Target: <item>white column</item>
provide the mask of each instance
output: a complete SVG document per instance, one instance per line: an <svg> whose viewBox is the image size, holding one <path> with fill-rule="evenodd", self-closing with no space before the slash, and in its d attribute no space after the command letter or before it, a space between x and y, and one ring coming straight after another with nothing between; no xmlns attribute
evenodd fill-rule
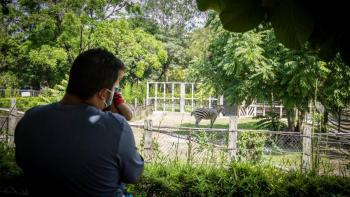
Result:
<svg viewBox="0 0 350 197"><path fill-rule="evenodd" d="M155 94L154 103L155 111L157 111L157 98L158 94L157 96L158 92L157 93L158 89L158 82L155 82Z"/></svg>
<svg viewBox="0 0 350 197"><path fill-rule="evenodd" d="M257 115L257 105L255 105L254 108L254 117L258 116Z"/></svg>
<svg viewBox="0 0 350 197"><path fill-rule="evenodd" d="M219 99L219 105L222 106L224 105L224 97L222 94ZM219 117L223 117L223 113L221 113L220 112Z"/></svg>
<svg viewBox="0 0 350 197"><path fill-rule="evenodd" d="M181 113L185 112L185 83L181 83L180 86L180 112L183 112Z"/></svg>
<svg viewBox="0 0 350 197"><path fill-rule="evenodd" d="M209 104L208 105L209 109L212 107L211 102L211 94L208 99Z"/></svg>
<svg viewBox="0 0 350 197"><path fill-rule="evenodd" d="M174 112L174 83L172 83L172 97L171 102L172 104L171 103L172 112Z"/></svg>
<svg viewBox="0 0 350 197"><path fill-rule="evenodd" d="M149 104L149 83L147 80L146 91L146 106L150 105Z"/></svg>
<svg viewBox="0 0 350 197"><path fill-rule="evenodd" d="M281 103L280 108L280 118L282 118L283 114L283 107Z"/></svg>
<svg viewBox="0 0 350 197"><path fill-rule="evenodd" d="M192 107L192 112L194 109L194 83L192 83L192 92L191 90L192 96L192 103L191 101Z"/></svg>
<svg viewBox="0 0 350 197"><path fill-rule="evenodd" d="M163 112L167 111L166 110L166 84L164 81L163 88Z"/></svg>

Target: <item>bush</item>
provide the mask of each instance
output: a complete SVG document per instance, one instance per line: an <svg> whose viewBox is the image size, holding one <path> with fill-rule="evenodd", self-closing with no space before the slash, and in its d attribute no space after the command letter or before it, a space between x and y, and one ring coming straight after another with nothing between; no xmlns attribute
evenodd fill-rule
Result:
<svg viewBox="0 0 350 197"><path fill-rule="evenodd" d="M254 131L248 131L246 132L241 132L240 131L237 145L238 143L238 158L241 162L242 160L246 161L250 161L254 163L260 162L262 158L265 144L265 136L263 133L259 133Z"/></svg>
<svg viewBox="0 0 350 197"><path fill-rule="evenodd" d="M135 97L138 101L138 103L140 103L145 100L146 94L146 83L141 82L137 84L126 83L122 88L121 91L124 98L127 103L132 103L135 101Z"/></svg>
<svg viewBox="0 0 350 197"><path fill-rule="evenodd" d="M296 172L283 172L272 167L268 166L261 166L244 163L233 163L232 165L225 167L193 166L182 164L171 164L157 165L153 164L147 165L143 176L138 184L128 186L128 191L137 196L350 196L350 177L320 176L312 174L304 174Z"/></svg>
<svg viewBox="0 0 350 197"><path fill-rule="evenodd" d="M245 163L237 162L228 166L190 165L178 163L158 164L146 164L145 170L140 182L134 185L128 185L127 190L136 196L200 196L340 196L350 196L350 177L320 176L310 173L308 174L296 172L284 172L270 166L262 165L254 165L250 163ZM12 148L0 143L0 192L4 191L18 193L24 193L26 189L23 175L21 171L15 163L13 146Z"/></svg>
<svg viewBox="0 0 350 197"><path fill-rule="evenodd" d="M45 103L42 98L38 97L17 97L16 100L16 107L21 111L25 111L30 108L38 105L42 105L45 104ZM10 108L10 104L11 98L0 98L0 108Z"/></svg>
<svg viewBox="0 0 350 197"><path fill-rule="evenodd" d="M25 182L22 171L18 167L15 162L15 152L13 147L9 147L9 146L1 142L0 143L0 191L4 192L12 192L21 193L25 191Z"/></svg>

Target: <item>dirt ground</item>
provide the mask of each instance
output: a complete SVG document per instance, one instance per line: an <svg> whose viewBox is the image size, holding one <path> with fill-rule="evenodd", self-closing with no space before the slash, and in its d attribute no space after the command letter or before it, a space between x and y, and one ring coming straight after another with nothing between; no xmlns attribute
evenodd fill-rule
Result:
<svg viewBox="0 0 350 197"><path fill-rule="evenodd" d="M154 145L153 150L153 159L162 159L169 160L177 158L180 160L186 160L190 158L193 161L209 162L213 162L213 155L217 155L221 152L221 148L212 148L210 152L206 144L202 144L187 140L185 136L176 137L177 135L172 136L172 135L157 132L153 132L152 136ZM164 112L156 112L147 118L152 119L154 129L155 128L160 127L179 127L184 124L195 124L195 118L188 113L170 112L162 113ZM141 149L144 132L144 129L135 127L132 127L134 134L136 143L139 149ZM228 117L218 117L214 124L228 124ZM137 121L130 122L131 125L143 126L145 120L139 120ZM210 124L210 120L202 120L199 125L206 125Z"/></svg>

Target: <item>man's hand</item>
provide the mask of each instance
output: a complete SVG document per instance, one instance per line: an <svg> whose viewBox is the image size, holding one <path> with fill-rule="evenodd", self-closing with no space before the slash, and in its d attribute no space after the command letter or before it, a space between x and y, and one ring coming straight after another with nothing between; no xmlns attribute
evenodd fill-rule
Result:
<svg viewBox="0 0 350 197"><path fill-rule="evenodd" d="M125 103L123 98L120 92L115 92L113 100L113 103L111 109L112 112L121 114L123 116L129 121L133 118L133 114L132 111L129 106Z"/></svg>
<svg viewBox="0 0 350 197"><path fill-rule="evenodd" d="M124 100L120 92L115 92L114 95L113 102L115 105L116 106L120 105L120 104L124 103Z"/></svg>

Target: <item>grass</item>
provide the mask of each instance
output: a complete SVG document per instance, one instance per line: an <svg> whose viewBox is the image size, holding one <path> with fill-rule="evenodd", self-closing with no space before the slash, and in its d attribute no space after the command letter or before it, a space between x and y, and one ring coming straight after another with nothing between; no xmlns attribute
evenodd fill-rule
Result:
<svg viewBox="0 0 350 197"><path fill-rule="evenodd" d="M256 129L256 124L258 120L250 118L240 118L238 124L238 129L243 129L252 130ZM193 123L185 123L181 124L181 127L201 128L210 128L210 121L208 120L202 120L200 124L197 126ZM228 129L229 127L228 122L227 124L227 119L218 119L215 124L214 122L213 128L218 129ZM213 138L217 140L222 140L228 137L226 132L217 131L219 132L215 132L211 133ZM187 135L190 133L186 130L180 130L178 131L174 132L180 135ZM206 133L203 131L197 131L196 134L198 135L202 135Z"/></svg>
<svg viewBox="0 0 350 197"><path fill-rule="evenodd" d="M301 165L301 158L302 154L300 153L285 153L281 155L263 155L263 160L269 164L283 169L289 169L296 170L300 169Z"/></svg>

